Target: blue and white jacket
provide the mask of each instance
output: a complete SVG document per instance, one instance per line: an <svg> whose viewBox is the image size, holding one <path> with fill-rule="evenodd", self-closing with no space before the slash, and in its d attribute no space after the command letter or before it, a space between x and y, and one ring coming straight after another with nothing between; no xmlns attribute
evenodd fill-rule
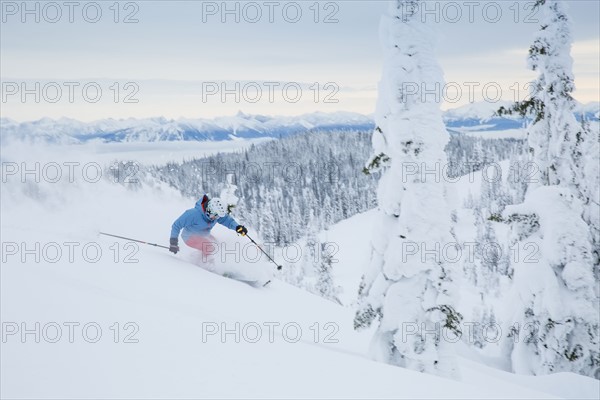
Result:
<svg viewBox="0 0 600 400"><path fill-rule="evenodd" d="M227 215L216 220L211 220L206 214L205 208L209 198L205 194L195 205L195 207L186 211L173 223L170 238L178 238L181 231L183 229L181 236L185 242L192 236L208 236L213 227L218 223L225 226L233 231L239 225L231 216Z"/></svg>

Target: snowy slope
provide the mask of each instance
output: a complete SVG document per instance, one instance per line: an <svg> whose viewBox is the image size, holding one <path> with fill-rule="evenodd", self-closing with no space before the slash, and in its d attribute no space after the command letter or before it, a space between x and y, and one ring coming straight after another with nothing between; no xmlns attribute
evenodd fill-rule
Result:
<svg viewBox="0 0 600 400"><path fill-rule="evenodd" d="M561 375L561 385L546 386L544 380L536 378L520 379L493 369L481 368L481 364L464 364L462 381L452 381L374 362L367 358L370 332L355 333L352 328L353 309L332 303L276 280L263 290L212 273L198 266L189 248L175 256L160 248L136 245L96 235L101 230L165 245L171 222L192 203L167 187L128 190L104 180L97 182L24 183L13 179L3 185L1 207L2 263L0 281L2 327L0 389L2 398L106 398L213 397L296 398L300 397L359 398L547 398L565 396L565 385L577 384L581 395L593 394L598 382L568 374ZM349 233L361 231L370 218L367 213L341 223L325 234L340 243L338 271L353 280L366 258L363 238ZM215 233L232 250L237 242L245 255L247 242L223 228ZM238 261L234 250L223 265L251 270L269 265ZM61 155L46 147L46 157L61 162ZM224 328L233 331L221 338ZM217 327L220 333L209 335Z"/></svg>
<svg viewBox="0 0 600 400"><path fill-rule="evenodd" d="M4 242L31 243L98 242L104 254L96 263L87 262L75 252L75 262L37 262L30 256L23 263L20 257L8 256L2 267L2 323L35 330L35 323L40 322L40 344L33 335L6 335L2 344L2 396L13 398L51 397L69 398L148 397L332 397L359 398L363 397L426 398L457 397L463 398L526 397L546 398L547 394L504 382L492 376L484 377L477 383L464 384L372 362L365 357L367 338L351 331L352 310L343 308L280 282L262 290L210 273L185 260L186 254L177 257L156 248L140 248L134 256L138 263L115 262L111 249L113 240L97 239L91 227L104 218L103 227L140 237L159 240L160 230L172 216L163 211L162 217L149 220L147 214L165 209L158 198L148 201L141 193L124 199L116 191L109 193L115 200L123 200L121 215L112 207L103 213L100 207L83 205L45 217L43 208L25 207L10 214L3 210L2 234ZM239 344L231 333L223 340L216 334L202 338L209 325L235 330L236 323L241 323ZM82 216L76 211L93 213L92 221L57 223ZM267 327L269 323L278 323L271 341ZM86 342L97 338L95 326L99 326L103 333L96 343ZM319 323L320 336L315 342L314 323ZM302 330L298 343L287 343L298 336L295 326ZM255 326L262 327L261 337L254 343L256 336ZM36 223L23 223L23 211ZM68 323L73 326L73 344L69 340ZM221 230L218 236L226 240L232 234ZM340 330L324 329L327 323L333 323ZM62 327L62 337L57 340L56 325ZM326 334L340 343L327 343ZM109 198L100 198L104 206L110 204ZM83 335L83 325L94 324ZM293 324L285 333L281 328L286 324ZM121 335L115 340L115 329ZM170 204L184 206L181 201Z"/></svg>

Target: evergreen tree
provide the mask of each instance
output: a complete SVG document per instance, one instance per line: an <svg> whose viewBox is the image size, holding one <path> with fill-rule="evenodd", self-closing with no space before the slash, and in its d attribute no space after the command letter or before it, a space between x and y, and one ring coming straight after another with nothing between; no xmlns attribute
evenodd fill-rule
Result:
<svg viewBox="0 0 600 400"><path fill-rule="evenodd" d="M576 101L572 96L574 81L570 51L572 41L570 23L561 1L555 0L537 0L534 6L543 11L544 17L540 30L529 50L528 65L533 71L540 72L537 78L532 84L532 92L529 99L516 103L509 109L500 108L499 114L510 114L517 113L531 118L532 122L527 129L529 147L533 162L539 171L538 178L532 182L532 187L554 185L559 185L575 189L582 183L581 168L581 148L591 144L598 139L593 138L589 130L580 125L575 116Z"/></svg>
<svg viewBox="0 0 600 400"><path fill-rule="evenodd" d="M600 361L599 304L597 283L592 270L592 247L588 228L581 217L582 209L581 202L569 189L554 185L542 187L529 191L523 204L506 207L505 216L511 224L511 247L519 251L514 264L514 291L509 309L514 312L511 325L528 329L527 336L521 331L507 337L513 370L518 373L535 375L556 372L569 371L600 378Z"/></svg>
<svg viewBox="0 0 600 400"><path fill-rule="evenodd" d="M360 288L359 308L355 320L355 327L360 328L371 324L376 317L380 317L378 328L372 342L372 353L376 359L417 370L451 376L457 372L453 357L446 347L447 343L438 336L434 339L426 333L443 328L458 329L459 315L453 308L454 297L450 270L440 258L420 251L410 256L403 252L407 244L417 245L420 249L432 249L450 242L450 214L446 207L443 185L419 173L425 164L429 168L447 163L444 150L449 138L443 123L438 102L410 93L407 84L416 84L419 88L441 86L442 74L433 54L434 35L431 29L414 13L420 1L397 0L390 3L389 10L382 18L380 33L385 59L376 112L376 127L373 137L374 155L368 164L368 170L383 169L377 192L378 203L377 230L372 237L372 258ZM419 171L415 176L405 177L404 165L416 166ZM409 326L418 328L414 334L406 335Z"/></svg>
<svg viewBox="0 0 600 400"><path fill-rule="evenodd" d="M519 306L512 320L521 326L528 325L538 328L525 339L512 344L511 355L513 368L516 372L536 374L564 371L571 371L587 375L599 375L599 293L593 270L598 269L598 260L594 256L594 217L586 219L586 210L597 196L590 193L598 186L597 166L586 170L583 150L595 146L589 131L579 125L574 115L575 101L571 94L574 88L570 53L571 39L569 20L560 1L553 0L538 0L534 5L543 11L542 25L529 51L529 66L540 74L534 82L531 98L500 112L518 112L532 117L532 122L528 128L528 142L533 163L539 168L539 179L529 185L523 204L506 208L505 217L511 224L512 242L522 253L514 265L515 301ZM533 260L527 252L528 248L538 250ZM597 165L599 154L587 154Z"/></svg>

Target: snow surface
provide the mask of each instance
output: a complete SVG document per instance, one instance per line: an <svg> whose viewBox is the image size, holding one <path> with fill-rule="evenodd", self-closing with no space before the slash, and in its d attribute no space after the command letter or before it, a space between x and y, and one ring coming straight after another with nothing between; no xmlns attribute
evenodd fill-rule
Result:
<svg viewBox="0 0 600 400"><path fill-rule="evenodd" d="M600 382L572 374L558 374L546 377L523 377L490 368L481 363L461 358L461 381L453 381L375 362L367 358L370 332L357 333L351 328L355 309L335 304L277 280L262 290L212 273L194 263L193 252L186 248L176 256L153 246L126 247L127 242L97 236L100 230L166 245L171 222L194 202L165 187L130 190L103 180L94 184L76 181L72 183L42 183L35 185L12 180L2 186L0 231L4 247L10 242L22 248L46 247L47 253L37 262L33 254L10 255L5 247L0 274L2 334L0 357L0 397L5 398L240 398L555 398L597 398ZM342 222L322 234L340 243L336 271L339 280L347 283L347 300L351 299L364 260L368 259L368 241L357 235L370 220L370 211ZM255 324L263 328L256 344L230 333L222 341L219 334L206 336L209 326L235 330L235 322L246 328L246 339L255 338ZM81 331L86 323L97 323L103 333L96 343L87 343ZM214 235L231 247L248 242L219 226ZM97 262L85 261L81 247L97 243L102 252ZM40 322L39 344L33 333L8 335L9 327L33 329ZM227 259L223 266L254 269L257 264ZM57 161L65 157L60 148L47 147L46 156ZM71 263L65 243L78 243ZM54 343L49 342L56 337L53 323L61 327L62 336ZM57 246L63 253L58 262L50 262ZM294 326L302 328L299 342L287 343L296 336ZM72 344L69 339L68 323L75 323ZM278 323L270 341L268 323ZM315 344L315 323L319 323L319 337ZM327 333L339 343L325 343ZM96 337L92 326L86 338ZM28 148L28 154L33 158L36 149ZM12 151L11 158L26 158ZM138 262L125 262L127 254ZM297 324L283 331L284 324Z"/></svg>

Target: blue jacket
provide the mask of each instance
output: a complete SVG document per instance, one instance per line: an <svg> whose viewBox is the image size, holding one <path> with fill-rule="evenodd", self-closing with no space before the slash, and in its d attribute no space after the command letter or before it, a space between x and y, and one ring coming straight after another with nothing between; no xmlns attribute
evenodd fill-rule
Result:
<svg viewBox="0 0 600 400"><path fill-rule="evenodd" d="M227 215L214 221L210 220L206 215L203 204L208 199L206 196L197 202L195 207L186 211L173 223L170 238L178 238L181 231L183 228L182 237L185 242L192 236L205 236L209 235L212 228L218 223L225 226L230 229L235 230L238 225L239 225L231 216Z"/></svg>

